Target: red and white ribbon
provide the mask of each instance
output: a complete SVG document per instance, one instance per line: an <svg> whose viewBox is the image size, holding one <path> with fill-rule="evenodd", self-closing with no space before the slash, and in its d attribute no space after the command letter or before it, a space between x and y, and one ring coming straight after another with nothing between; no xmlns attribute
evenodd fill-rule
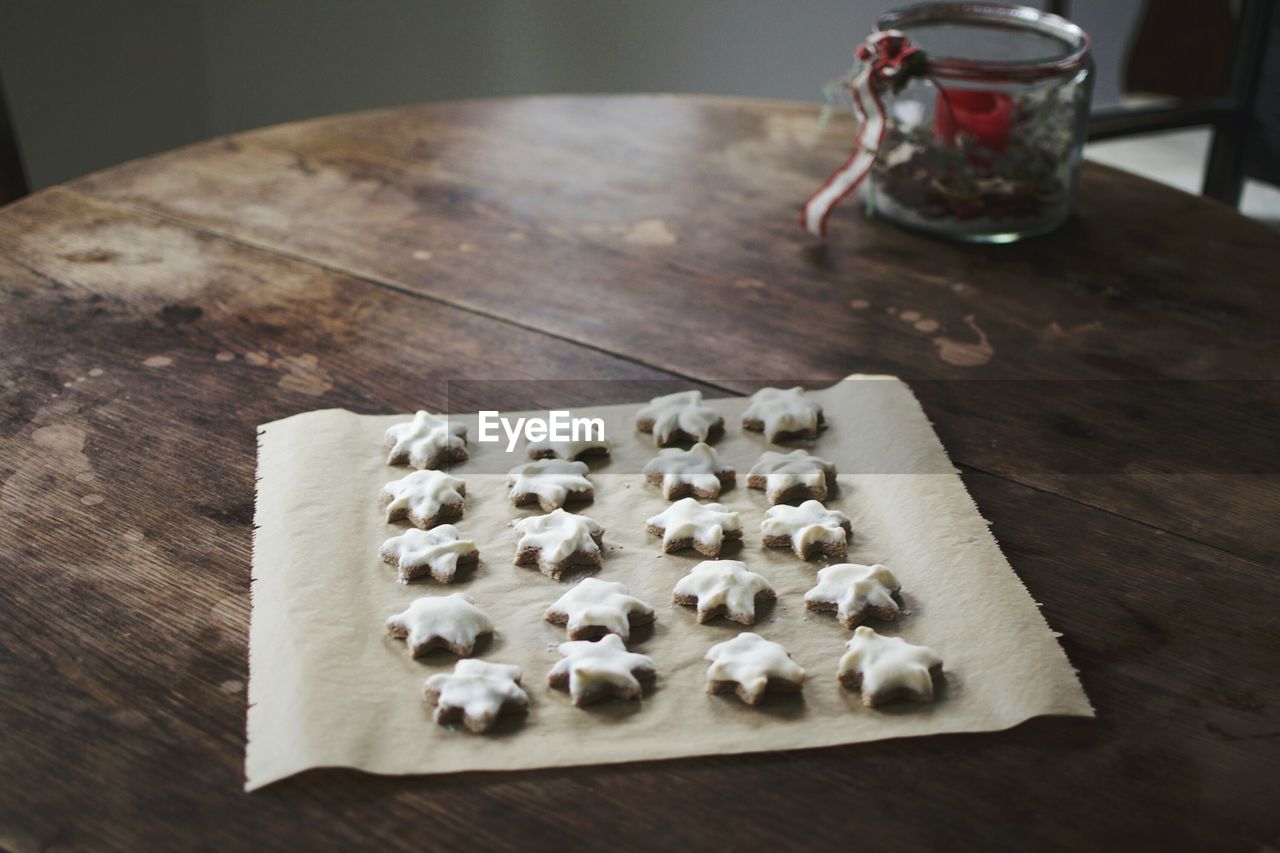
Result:
<svg viewBox="0 0 1280 853"><path fill-rule="evenodd" d="M904 34L895 29L871 34L857 49L856 54L861 66L850 83L855 113L860 122L851 157L806 201L801 214L801 226L817 237L826 237L828 218L833 208L862 182L874 163L883 140L887 122L880 92L888 86L901 74L908 59L921 52L919 48L911 45Z"/></svg>

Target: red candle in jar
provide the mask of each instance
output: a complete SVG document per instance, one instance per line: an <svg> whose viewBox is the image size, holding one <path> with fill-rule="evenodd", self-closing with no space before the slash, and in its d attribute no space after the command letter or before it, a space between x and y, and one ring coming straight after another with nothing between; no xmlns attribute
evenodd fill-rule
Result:
<svg viewBox="0 0 1280 853"><path fill-rule="evenodd" d="M968 89L939 90L935 108L934 135L938 143L952 148L960 144L960 135L970 138L974 147L996 152L1003 151L1007 142L1012 115L1012 100L1006 93Z"/></svg>

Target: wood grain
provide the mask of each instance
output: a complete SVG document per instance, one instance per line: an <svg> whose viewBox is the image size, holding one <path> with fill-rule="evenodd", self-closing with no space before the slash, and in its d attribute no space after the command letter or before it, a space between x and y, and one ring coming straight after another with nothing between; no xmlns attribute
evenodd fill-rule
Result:
<svg viewBox="0 0 1280 853"><path fill-rule="evenodd" d="M847 846L875 849L1255 849L1280 843L1273 791L1280 780L1280 637L1274 627L1277 479L1267 441L1274 441L1277 293L1271 285L1280 255L1274 236L1222 207L1107 170L1087 169L1077 221L1057 236L1005 249L948 246L842 212L831 247L820 251L793 230L791 207L839 154L840 137L815 138L806 106L708 99L526 99L410 108L291 125L223 139L124 166L0 209L0 556L10 580L0 601L1 846L10 849L196 847L565 848L624 838L636 846ZM452 379L625 378L628 395L678 379L724 394L787 378L816 382L856 370L897 372L913 382L986 517L1080 671L1098 720L1035 720L1008 733L908 740L793 753L454 778L384 779L338 770L312 772L248 796L241 792L255 424L324 405L372 411L467 407Z"/></svg>
<svg viewBox="0 0 1280 853"><path fill-rule="evenodd" d="M1060 235L1016 246L982 247L938 243L844 209L830 246L818 248L794 225L793 208L823 178L851 133L843 123L821 138L811 105L636 97L458 103L294 124L215 141L92 176L73 185L79 190L175 218L186 224L627 356L658 368L744 392L788 376L814 385L855 372L888 372L910 380L1274 380L1280 363L1280 312L1262 287L1280 262L1276 233L1200 199L1101 167L1086 167L1079 214ZM957 462L1080 500L1264 560L1280 554L1280 534L1259 509L1280 502L1280 483L1273 479L1203 478L1193 493L1125 479L1073 476L1092 463L1097 449L1066 426L1078 419L1070 394L1041 385L1020 385L1023 412L1042 413L1064 465L1034 466L994 448L1024 447L1045 430L1020 418L990 422L991 396L951 393L924 400L934 418L962 427L985 420L982 434L948 446ZM1174 432L1158 418L1132 418L1122 406L1107 411L1110 433L1144 436L1148 447ZM1206 493L1226 510L1212 527L1199 519ZM1140 409L1148 389L1134 383L1124 392ZM1206 474L1237 474L1236 468L1211 468Z"/></svg>

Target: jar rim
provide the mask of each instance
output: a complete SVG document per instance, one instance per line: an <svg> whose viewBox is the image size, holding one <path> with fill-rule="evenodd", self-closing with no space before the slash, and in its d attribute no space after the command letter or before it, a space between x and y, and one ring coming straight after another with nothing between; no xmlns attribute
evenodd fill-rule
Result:
<svg viewBox="0 0 1280 853"><path fill-rule="evenodd" d="M1063 56L1039 60L971 60L957 57L926 55L927 72L932 76L950 79L1028 81L1069 75L1085 67L1089 63L1090 38L1081 27L1058 15L1025 6L961 2L942 2L922 4L891 10L878 17L875 28L879 32L928 23L963 23L1004 27L1038 33L1061 41L1067 50Z"/></svg>

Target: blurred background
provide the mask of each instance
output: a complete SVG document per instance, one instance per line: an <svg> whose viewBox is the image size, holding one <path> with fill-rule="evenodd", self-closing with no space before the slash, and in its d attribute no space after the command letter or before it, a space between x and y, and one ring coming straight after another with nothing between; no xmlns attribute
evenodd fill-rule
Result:
<svg viewBox="0 0 1280 853"><path fill-rule="evenodd" d="M0 201L117 163L225 133L308 117L422 101L544 93L691 92L818 101L824 84L849 68L854 48L893 0L632 0L0 0ZM1096 66L1094 139L1087 156L1195 192L1207 191L1251 215L1280 221L1280 61L1274 0L1070 0L1028 4L1064 12L1093 35Z"/></svg>

